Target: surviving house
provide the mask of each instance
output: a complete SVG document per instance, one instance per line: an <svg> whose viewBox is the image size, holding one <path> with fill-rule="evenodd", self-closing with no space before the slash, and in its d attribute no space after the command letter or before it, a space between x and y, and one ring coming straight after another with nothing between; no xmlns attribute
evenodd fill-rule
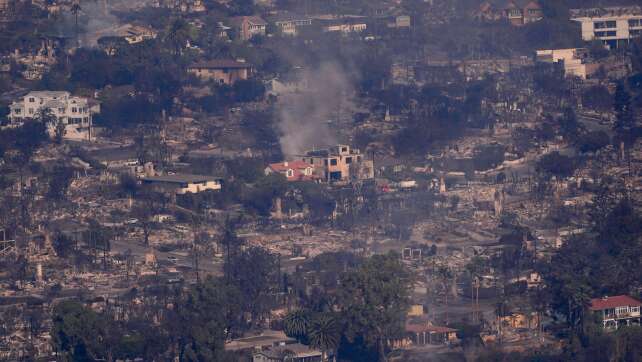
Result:
<svg viewBox="0 0 642 362"><path fill-rule="evenodd" d="M178 194L197 193L210 190L221 190L222 186L222 180L218 177L203 175L181 174L177 174L173 175L142 177L142 183L162 192L168 192Z"/></svg>
<svg viewBox="0 0 642 362"><path fill-rule="evenodd" d="M642 6L631 6L627 7L606 7L602 8L570 9L571 20L581 23L581 28L582 40L586 41L599 40L612 48L629 43L631 39L642 35Z"/></svg>
<svg viewBox="0 0 642 362"><path fill-rule="evenodd" d="M33 119L39 117L43 112L48 111L55 121L48 124L48 131L50 135L54 135L59 122L63 124L65 131L63 137L68 139L83 140L89 140L91 135L91 130L93 114L100 113L100 106L95 102L87 98L72 96L69 92L63 91L33 91L11 104L9 117L12 126L20 126L25 119Z"/></svg>
<svg viewBox="0 0 642 362"><path fill-rule="evenodd" d="M481 3L479 7L473 14L473 17L482 21L495 21L505 19L509 21L511 25L519 26L538 21L543 18L543 11L541 6L537 0L487 0Z"/></svg>
<svg viewBox="0 0 642 362"><path fill-rule="evenodd" d="M324 361L323 355L321 351L313 349L305 345L298 343L290 344L269 347L265 349L254 352L252 360L254 362L282 362L286 361L291 362L320 362Z"/></svg>
<svg viewBox="0 0 642 362"><path fill-rule="evenodd" d="M234 17L230 19L230 24L232 28L236 31L237 37L241 40L245 41L250 39L256 36L266 36L266 29L268 24L265 20L258 16L240 16L238 17Z"/></svg>
<svg viewBox="0 0 642 362"><path fill-rule="evenodd" d="M366 19L359 17L346 17L348 18L330 19L320 19L321 26L324 32L339 32L344 34L353 33L359 33L365 31L367 27Z"/></svg>
<svg viewBox="0 0 642 362"><path fill-rule="evenodd" d="M328 149L308 151L305 155L299 156L299 159L314 167L315 173L323 180L328 182L335 181L348 181L370 179L374 179L374 166L372 160L366 160L359 150L355 149L351 149L349 145L339 145Z"/></svg>
<svg viewBox="0 0 642 362"><path fill-rule="evenodd" d="M603 329L614 330L622 326L636 325L639 326L641 321L640 309L642 305L640 301L633 298L627 295L619 295L619 296L596 298L592 299L589 308L592 312L597 313L603 325Z"/></svg>
<svg viewBox="0 0 642 362"><path fill-rule="evenodd" d="M565 74L567 77L572 76L578 77L582 79L586 79L598 70L600 66L596 63L591 63L587 61L587 57L588 53L587 49L581 48L571 48L567 49L561 49L539 50L536 51L536 59L540 62L546 62L561 63L564 67Z"/></svg>
<svg viewBox="0 0 642 362"><path fill-rule="evenodd" d="M188 67L187 71L201 79L206 80L213 80L222 84L230 85L239 80L246 80L252 75L253 66L243 61L227 59L214 59L216 60L203 61L194 63Z"/></svg>
<svg viewBox="0 0 642 362"><path fill-rule="evenodd" d="M277 173L286 177L287 181L310 181L318 179L318 176L314 174L314 167L308 163L299 160L289 161L269 164L264 171L266 175Z"/></svg>
<svg viewBox="0 0 642 362"><path fill-rule="evenodd" d="M291 13L281 13L269 18L269 21L274 24L281 34L288 35L295 35L304 27L312 25L312 19L309 17L295 14Z"/></svg>

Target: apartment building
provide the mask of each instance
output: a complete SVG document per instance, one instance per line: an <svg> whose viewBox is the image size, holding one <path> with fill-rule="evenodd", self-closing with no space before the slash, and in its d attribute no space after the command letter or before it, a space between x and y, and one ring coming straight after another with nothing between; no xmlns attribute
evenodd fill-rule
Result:
<svg viewBox="0 0 642 362"><path fill-rule="evenodd" d="M99 104L87 98L72 96L69 92L63 91L33 91L11 104L9 117L12 126L19 126L26 119L35 119L43 110L49 110L54 117L65 125L65 131L64 138L68 139L83 140L89 140L91 135L91 128L93 115L100 112ZM55 133L56 124L49 124L48 129L51 136Z"/></svg>
<svg viewBox="0 0 642 362"><path fill-rule="evenodd" d="M610 330L614 330L622 326L640 325L641 319L640 309L642 305L641 302L627 295L618 295L620 296L605 297L592 299L589 309L593 312L599 314L604 329Z"/></svg>
<svg viewBox="0 0 642 362"><path fill-rule="evenodd" d="M581 23L582 40L586 41L599 40L610 47L614 48L627 43L633 38L638 37L642 34L642 6L631 6L627 7L615 7L580 9L571 9L571 20Z"/></svg>
<svg viewBox="0 0 642 362"><path fill-rule="evenodd" d="M347 145L339 145L328 149L308 151L305 155L299 156L299 159L311 165L314 169L317 176L322 180L329 182L345 182L357 180L374 179L374 165L372 160L366 160L359 150L353 149Z"/></svg>

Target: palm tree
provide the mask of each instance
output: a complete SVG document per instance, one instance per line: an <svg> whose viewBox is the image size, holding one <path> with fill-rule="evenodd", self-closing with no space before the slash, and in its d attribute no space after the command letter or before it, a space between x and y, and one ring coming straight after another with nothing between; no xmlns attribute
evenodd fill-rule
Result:
<svg viewBox="0 0 642 362"><path fill-rule="evenodd" d="M314 319L310 325L308 336L311 347L316 348L322 351L324 355L324 361L328 351L334 351L338 346L340 338L340 331L337 323L333 316L327 314L323 314Z"/></svg>
<svg viewBox="0 0 642 362"><path fill-rule="evenodd" d="M75 22L75 29L76 45L79 46L78 39L78 15L81 10L82 10L79 1L74 1L70 9L71 13L74 14Z"/></svg>
<svg viewBox="0 0 642 362"><path fill-rule="evenodd" d="M290 313L285 317L284 322L284 331L287 336L295 337L300 340L303 337L307 335L310 324L308 314L303 310L297 310Z"/></svg>
<svg viewBox="0 0 642 362"><path fill-rule="evenodd" d="M453 292L453 297L456 297L456 275L454 271L447 267L440 267L437 272L442 282L444 293L445 300L444 301L446 309L446 324L449 324L449 313L448 294Z"/></svg>

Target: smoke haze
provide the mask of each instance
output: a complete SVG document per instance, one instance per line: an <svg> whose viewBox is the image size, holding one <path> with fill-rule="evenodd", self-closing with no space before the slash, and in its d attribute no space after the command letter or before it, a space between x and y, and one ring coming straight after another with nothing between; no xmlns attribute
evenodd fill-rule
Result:
<svg viewBox="0 0 642 362"><path fill-rule="evenodd" d="M300 75L307 83L308 89L300 93L282 95L278 103L279 129L282 135L280 141L282 152L286 155L292 155L301 154L307 150L337 144L337 134L328 120L336 121L340 115L349 105L349 100L354 88L345 70L335 63L325 62L315 69L307 69Z"/></svg>

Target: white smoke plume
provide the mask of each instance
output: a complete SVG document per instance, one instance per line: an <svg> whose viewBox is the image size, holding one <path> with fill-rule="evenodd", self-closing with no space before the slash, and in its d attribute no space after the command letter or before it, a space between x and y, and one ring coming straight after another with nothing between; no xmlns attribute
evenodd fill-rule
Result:
<svg viewBox="0 0 642 362"><path fill-rule="evenodd" d="M307 81L308 89L300 93L281 95L278 103L279 127L282 135L280 141L282 152L287 156L301 154L307 150L337 144L337 134L331 125L347 110L351 108L350 98L354 92L354 88L346 71L338 64L325 62L315 69L307 69L302 72L301 78Z"/></svg>

